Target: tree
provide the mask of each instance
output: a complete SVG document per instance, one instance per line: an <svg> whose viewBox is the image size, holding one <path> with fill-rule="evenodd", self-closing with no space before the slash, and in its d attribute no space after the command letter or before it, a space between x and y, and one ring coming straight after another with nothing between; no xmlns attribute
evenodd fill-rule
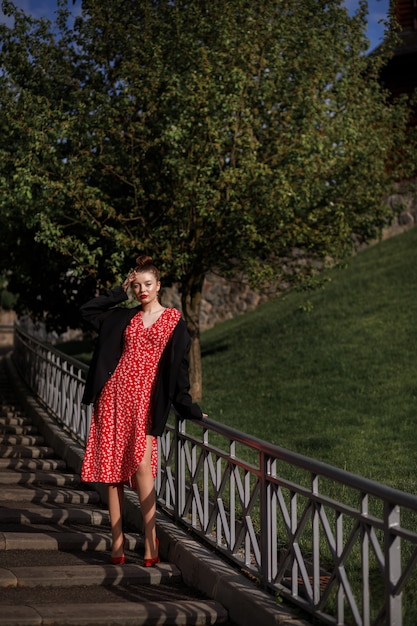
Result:
<svg viewBox="0 0 417 626"><path fill-rule="evenodd" d="M11 263L15 276L30 278L30 268L23 268L18 258L27 236L34 236L41 257L56 259L51 274L63 281L63 295L77 301L81 281L89 276L88 291L97 280L103 286L121 278L138 252L151 252L169 280L180 282L184 315L192 338L191 369L192 392L196 399L201 398L201 372L198 319L204 275L211 269L228 275L241 269L256 287L267 281L306 279L312 266L296 267L291 261L294 249L313 260L340 259L357 243L375 237L390 216L381 199L398 170L391 158L403 141L408 112L403 102L391 103L376 79L384 56L365 56L366 1L351 18L339 0L265 0L249 3L244 0L174 0L83 0L81 17L69 29L65 0L61 0L57 24L32 20L3 1L4 10L15 16L14 28L2 27L1 80L3 125L1 174L2 178L1 220L11 232L0 253L7 268L11 240L20 239ZM34 294L20 291L21 301L32 306ZM38 286L51 303L54 295Z"/></svg>

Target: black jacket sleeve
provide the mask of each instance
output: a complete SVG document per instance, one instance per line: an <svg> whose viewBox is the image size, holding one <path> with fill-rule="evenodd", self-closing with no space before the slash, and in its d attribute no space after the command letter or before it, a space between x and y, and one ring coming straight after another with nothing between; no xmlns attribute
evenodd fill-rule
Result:
<svg viewBox="0 0 417 626"><path fill-rule="evenodd" d="M107 311L116 305L128 299L128 296L121 286L119 286L107 291L105 294L96 297L87 302L80 307L80 313L84 321L88 322L91 326L97 330L99 329L103 320L106 316Z"/></svg>
<svg viewBox="0 0 417 626"><path fill-rule="evenodd" d="M84 320L88 322L98 333L98 337L90 366L87 375L82 402L86 404L94 403L105 383L113 373L121 356L123 347L123 332L130 320L138 311L140 307L129 308L115 306L128 298L122 287L116 287L105 294L89 301L80 308L80 312Z"/></svg>

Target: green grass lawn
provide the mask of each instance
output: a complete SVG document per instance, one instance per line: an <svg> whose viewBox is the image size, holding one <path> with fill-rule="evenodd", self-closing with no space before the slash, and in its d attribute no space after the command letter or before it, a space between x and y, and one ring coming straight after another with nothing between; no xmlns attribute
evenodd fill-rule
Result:
<svg viewBox="0 0 417 626"><path fill-rule="evenodd" d="M215 420L278 445L409 492L417 493L417 450L416 441L417 405L416 357L417 289L417 228L366 249L348 261L346 269L334 269L326 273L323 287L315 291L290 293L261 306L255 311L226 322L202 334L204 410Z"/></svg>

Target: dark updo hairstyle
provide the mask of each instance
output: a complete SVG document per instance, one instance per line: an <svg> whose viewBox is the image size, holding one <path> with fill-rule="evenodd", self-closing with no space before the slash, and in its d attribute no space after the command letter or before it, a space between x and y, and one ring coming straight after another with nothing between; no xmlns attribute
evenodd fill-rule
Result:
<svg viewBox="0 0 417 626"><path fill-rule="evenodd" d="M137 257L136 262L136 266L133 271L140 273L141 272L149 272L153 274L158 282L160 281L160 275L159 271L154 264L152 258L146 255L142 255Z"/></svg>

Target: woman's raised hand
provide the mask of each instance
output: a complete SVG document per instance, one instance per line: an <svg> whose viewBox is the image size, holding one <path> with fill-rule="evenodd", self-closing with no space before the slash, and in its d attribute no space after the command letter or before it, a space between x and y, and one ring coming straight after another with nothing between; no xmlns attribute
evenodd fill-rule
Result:
<svg viewBox="0 0 417 626"><path fill-rule="evenodd" d="M135 280L136 274L134 270L131 270L128 275L124 281L122 285L122 287L124 290L126 292L133 281Z"/></svg>

